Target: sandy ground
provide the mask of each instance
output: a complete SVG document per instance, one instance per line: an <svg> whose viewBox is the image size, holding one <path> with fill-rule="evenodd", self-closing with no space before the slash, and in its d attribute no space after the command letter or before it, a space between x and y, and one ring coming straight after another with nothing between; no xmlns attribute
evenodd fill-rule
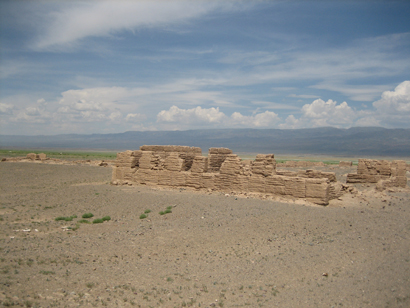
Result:
<svg viewBox="0 0 410 308"><path fill-rule="evenodd" d="M110 186L111 167L79 166L1 162L0 167L1 204L0 209L0 300L2 306L51 307L103 306L116 307L410 307L410 188L376 192L373 185L356 185L357 194L347 194L325 207L309 205L302 200L295 202L256 199L218 193L203 193L181 190L161 190L147 186L130 187ZM79 223L83 214L92 212L95 216L88 221L110 215L111 220L96 224ZM316 169L335 171L342 182L348 172L355 172L356 168L325 167ZM77 215L72 221L54 221L59 216L68 216ZM173 212L163 215L158 213L171 206ZM151 211L146 219L139 219L146 209Z"/></svg>

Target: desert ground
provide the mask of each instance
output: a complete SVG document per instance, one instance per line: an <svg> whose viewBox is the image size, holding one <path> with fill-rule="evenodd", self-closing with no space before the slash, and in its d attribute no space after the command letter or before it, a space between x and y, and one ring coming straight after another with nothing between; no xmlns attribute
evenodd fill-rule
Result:
<svg viewBox="0 0 410 308"><path fill-rule="evenodd" d="M348 193L324 206L314 206L302 200L277 199L220 193L190 191L181 189L167 190L146 186L110 186L111 168L81 164L71 165L13 162L0 162L0 169L0 302L2 306L45 307L313 307L410 307L410 187L376 192L374 184L356 184L354 193ZM347 172L356 172L356 166L349 168L327 166L316 169L336 172L339 181L345 182ZM112 218L101 223L92 223L94 219L106 217ZM93 213L93 218L82 219L84 213ZM68 219L56 221L59 216ZM160 216L167 208L171 211ZM147 218L139 217L146 212Z"/></svg>

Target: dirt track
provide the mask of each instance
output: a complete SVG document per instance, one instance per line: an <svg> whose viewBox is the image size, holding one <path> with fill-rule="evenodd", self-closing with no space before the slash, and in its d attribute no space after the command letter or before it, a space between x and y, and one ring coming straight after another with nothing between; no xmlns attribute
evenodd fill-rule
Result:
<svg viewBox="0 0 410 308"><path fill-rule="evenodd" d="M410 307L410 188L376 194L374 186L357 185L357 195L348 194L324 207L307 205L303 202L282 202L179 190L161 190L148 187L119 187L109 185L112 169L108 167L76 166L1 162L0 167L0 186L1 190L0 223L0 301L3 306L62 307L92 306L125 307L375 307ZM82 215L91 211L96 219L109 215L112 220L99 224L78 223ZM339 179L356 169L336 169ZM77 215L72 221L55 221L55 217ZM172 213L160 215L168 206L172 206ZM146 210L151 210L146 219L138 218Z"/></svg>

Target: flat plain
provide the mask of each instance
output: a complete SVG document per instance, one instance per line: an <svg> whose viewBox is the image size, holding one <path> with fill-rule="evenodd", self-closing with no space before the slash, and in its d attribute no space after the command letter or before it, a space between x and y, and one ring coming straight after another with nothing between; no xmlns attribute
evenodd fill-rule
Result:
<svg viewBox="0 0 410 308"><path fill-rule="evenodd" d="M302 200L297 200L208 192L200 192L178 189L166 190L148 186L110 186L111 168L86 165L67 165L36 163L0 162L0 302L2 306L49 307L333 307L410 307L410 187L377 192L372 184L357 184L354 191L334 200L327 206L314 206ZM328 166L315 168L335 172L339 181L344 182L347 173L356 171L356 167L348 168ZM92 223L95 218L111 217L102 223ZM93 213L93 218L81 218L85 213Z"/></svg>

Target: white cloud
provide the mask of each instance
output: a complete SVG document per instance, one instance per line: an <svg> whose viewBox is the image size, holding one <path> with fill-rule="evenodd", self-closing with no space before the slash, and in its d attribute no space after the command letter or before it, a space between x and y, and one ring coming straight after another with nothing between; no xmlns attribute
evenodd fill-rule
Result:
<svg viewBox="0 0 410 308"><path fill-rule="evenodd" d="M126 115L125 120L127 122L138 122L142 121L146 119L146 116L144 114L134 113L130 113Z"/></svg>
<svg viewBox="0 0 410 308"><path fill-rule="evenodd" d="M296 116L292 115L289 115L286 119L285 121L286 122L279 125L279 128L288 129L293 129L300 128L299 120L294 117Z"/></svg>
<svg viewBox="0 0 410 308"><path fill-rule="evenodd" d="M288 116L285 122L280 125L281 128L295 128L318 127L326 126L345 127L353 126L355 120L358 118L358 115L345 101L339 105L334 100L329 100L326 102L321 99L317 99L310 104L306 104L301 108L302 115L298 120L292 115Z"/></svg>
<svg viewBox="0 0 410 308"><path fill-rule="evenodd" d="M388 114L405 114L410 115L410 81L404 81L396 87L394 91L386 91L381 94L381 99L373 103L373 106L380 112Z"/></svg>
<svg viewBox="0 0 410 308"><path fill-rule="evenodd" d="M14 105L5 103L0 103L0 114L11 114L14 108L15 108Z"/></svg>
<svg viewBox="0 0 410 308"><path fill-rule="evenodd" d="M386 91L381 94L381 99L374 102L373 105L376 109L377 116L385 125L390 126L405 125L406 127L410 127L410 81L404 81L397 86L393 91Z"/></svg>
<svg viewBox="0 0 410 308"><path fill-rule="evenodd" d="M51 12L44 16L44 27L45 31L37 41L35 47L41 49L65 45L69 45L87 37L96 37L109 36L117 33L121 31L133 31L137 29L165 26L186 22L192 19L197 18L214 10L233 9L229 3L220 3L216 1L147 1L141 0L139 1L121 1L121 3L110 1L63 2L59 4L59 9Z"/></svg>
<svg viewBox="0 0 410 308"><path fill-rule="evenodd" d="M172 123L176 123L182 126L190 125L213 124L218 124L222 122L226 117L224 113L219 111L219 108L214 108L204 109L199 106L195 108L189 109L181 109L174 105L168 111L164 110L158 113L157 118L157 122Z"/></svg>
<svg viewBox="0 0 410 308"><path fill-rule="evenodd" d="M265 111L265 112L250 116L244 116L238 112L234 112L231 116L230 121L231 126L252 127L262 128L265 127L272 127L276 125L280 120L280 119L276 113L269 111Z"/></svg>
<svg viewBox="0 0 410 308"><path fill-rule="evenodd" d="M250 116L245 116L238 112L235 112L229 117L219 110L219 108L201 108L200 106L190 109L181 109L176 106L172 106L169 110L163 110L157 114L157 122L167 128L179 129L197 127L217 128L227 127L256 127L260 128L267 127L274 127L280 120L277 114L271 111L267 111Z"/></svg>

